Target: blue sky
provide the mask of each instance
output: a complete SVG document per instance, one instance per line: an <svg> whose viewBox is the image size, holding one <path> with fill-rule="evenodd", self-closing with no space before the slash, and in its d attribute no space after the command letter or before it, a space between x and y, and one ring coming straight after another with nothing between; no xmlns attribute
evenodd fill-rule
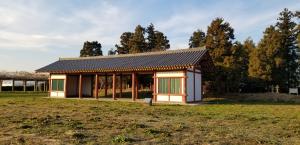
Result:
<svg viewBox="0 0 300 145"><path fill-rule="evenodd" d="M219 17L223 17L235 30L236 40L243 41L248 37L252 37L256 43L259 41L265 28L270 25L275 23L279 13L283 8L287 8L291 10L300 10L300 4L299 0L254 0L250 1L240 0L147 0L97 0L47 0L1 0L0 5L0 70L11 71L33 71L43 66L58 60L59 57L77 57L84 41L91 41L96 40L102 43L104 54L106 55L108 49L119 43L119 38L122 33L128 31L133 31L136 25L140 24L146 26L153 22L157 30L164 32L168 37L172 49L188 48L188 40L193 31L200 29L206 31L207 27L214 18Z"/></svg>

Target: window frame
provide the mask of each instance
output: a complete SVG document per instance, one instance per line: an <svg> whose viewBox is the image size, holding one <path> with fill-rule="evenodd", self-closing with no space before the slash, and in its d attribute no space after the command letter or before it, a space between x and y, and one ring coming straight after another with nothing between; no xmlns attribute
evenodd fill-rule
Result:
<svg viewBox="0 0 300 145"><path fill-rule="evenodd" d="M183 95L182 86L182 82L183 84L182 79L184 77L157 77L157 94L160 95L169 95L167 96L174 95L179 95L179 96ZM179 88L179 93L171 93L171 79L178 79L179 81L179 86L178 90ZM161 93L160 90L160 84L161 86L160 81L160 79L167 79L167 93Z"/></svg>
<svg viewBox="0 0 300 145"><path fill-rule="evenodd" d="M51 91L56 92L64 92L65 90L65 79L51 79ZM62 86L59 85L60 81L62 81ZM53 82L56 82L56 84L53 84ZM61 89L59 88L62 87ZM54 85L54 89L53 87Z"/></svg>

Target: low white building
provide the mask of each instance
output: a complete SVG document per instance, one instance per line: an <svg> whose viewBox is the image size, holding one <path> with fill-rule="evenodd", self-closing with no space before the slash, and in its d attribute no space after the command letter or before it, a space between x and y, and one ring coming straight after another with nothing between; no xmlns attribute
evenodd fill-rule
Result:
<svg viewBox="0 0 300 145"><path fill-rule="evenodd" d="M105 93L105 96L108 96L108 77L111 77L112 94L112 98L115 99L122 96L124 87L122 87L124 80L130 78L131 86L131 95L132 101L144 97L139 95L139 86L143 80L142 78L150 75L153 78L150 83L153 99L158 102L178 102L185 103L201 101L202 99L202 77L205 73L210 72L214 69L214 66L208 52L205 48L195 48L193 49L170 50L168 51L143 53L121 55L92 57L72 58L62 58L55 62L42 68L37 70L37 72L46 72L50 73L50 97L61 97L65 98L72 97L92 97L99 98L99 90L104 89ZM103 85L99 82L105 80ZM117 95L116 89L120 93Z"/></svg>

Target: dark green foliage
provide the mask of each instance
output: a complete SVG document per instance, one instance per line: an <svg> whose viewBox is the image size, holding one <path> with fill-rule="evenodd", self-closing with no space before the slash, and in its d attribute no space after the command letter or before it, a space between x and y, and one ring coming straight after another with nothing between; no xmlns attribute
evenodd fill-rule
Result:
<svg viewBox="0 0 300 145"><path fill-rule="evenodd" d="M145 34L145 30L142 26L138 25L135 29L135 33L134 31L132 38L131 36L129 44L130 46L129 53L137 53L144 52L145 49L146 51L146 43L144 35Z"/></svg>
<svg viewBox="0 0 300 145"><path fill-rule="evenodd" d="M297 48L296 43L296 39L297 35L295 29L296 31L296 26L297 24L291 19L293 19L295 15L290 11L286 8L280 13L280 16L276 25L280 34L280 50L281 52L279 56L283 61L280 67L281 68L281 72L282 78L280 79L284 79L287 82L281 82L281 87L285 88L288 87L295 87L298 83L297 77L296 70L298 67L298 65L296 61L297 57L296 52Z"/></svg>
<svg viewBox="0 0 300 145"><path fill-rule="evenodd" d="M155 25L151 24L146 28L144 28L140 25L137 26L134 33L128 32L123 33L120 38L120 45L115 45L117 49L116 53L121 54L138 53L142 52L161 51L166 50L170 48L169 40L167 38L162 32L155 30L154 26Z"/></svg>
<svg viewBox="0 0 300 145"><path fill-rule="evenodd" d="M233 91L237 91L236 88L238 88L238 82L234 81L233 83L232 78L236 75L232 75L235 66L232 65L236 63L234 61L239 58L235 58L236 54L233 53L239 53L238 51L234 52L233 51L232 42L234 39L233 29L228 22L224 22L223 18L217 18L211 22L210 26L208 26L207 34L206 39L206 47L208 50L211 56L216 67L216 71L207 79L214 80L215 80L215 88L216 88L218 92L222 92L226 91L227 92L231 90Z"/></svg>
<svg viewBox="0 0 300 145"><path fill-rule="evenodd" d="M102 51L101 49L102 47L100 43L97 42L99 41L91 41L93 42L86 41L83 46L83 47L80 52L80 57L95 56L102 56Z"/></svg>
<svg viewBox="0 0 300 145"><path fill-rule="evenodd" d="M118 50L116 50L113 48L112 48L108 51L108 55L115 55L117 51Z"/></svg>
<svg viewBox="0 0 300 145"><path fill-rule="evenodd" d="M205 41L206 39L205 32L202 31L202 30L198 30L192 33L194 34L190 37L189 42L189 48L193 48L206 46L205 45Z"/></svg>
<svg viewBox="0 0 300 145"><path fill-rule="evenodd" d="M117 53L120 54L128 54L131 47L130 42L131 37L132 39L133 33L129 32L125 32L121 35L120 40L121 38L120 43L120 47L119 45L115 45L115 46L117 49Z"/></svg>

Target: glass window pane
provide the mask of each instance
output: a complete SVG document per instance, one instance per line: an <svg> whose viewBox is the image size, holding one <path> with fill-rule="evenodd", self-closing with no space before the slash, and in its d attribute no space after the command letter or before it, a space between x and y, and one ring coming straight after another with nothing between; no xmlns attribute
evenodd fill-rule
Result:
<svg viewBox="0 0 300 145"><path fill-rule="evenodd" d="M168 78L159 78L158 81L158 93L163 94L168 94Z"/></svg>
<svg viewBox="0 0 300 145"><path fill-rule="evenodd" d="M64 80L58 80L58 89L56 90L60 91L64 91Z"/></svg>
<svg viewBox="0 0 300 145"><path fill-rule="evenodd" d="M52 91L57 91L57 80L56 79L52 79Z"/></svg>
<svg viewBox="0 0 300 145"><path fill-rule="evenodd" d="M170 81L170 94L180 94L180 78L171 78Z"/></svg>

